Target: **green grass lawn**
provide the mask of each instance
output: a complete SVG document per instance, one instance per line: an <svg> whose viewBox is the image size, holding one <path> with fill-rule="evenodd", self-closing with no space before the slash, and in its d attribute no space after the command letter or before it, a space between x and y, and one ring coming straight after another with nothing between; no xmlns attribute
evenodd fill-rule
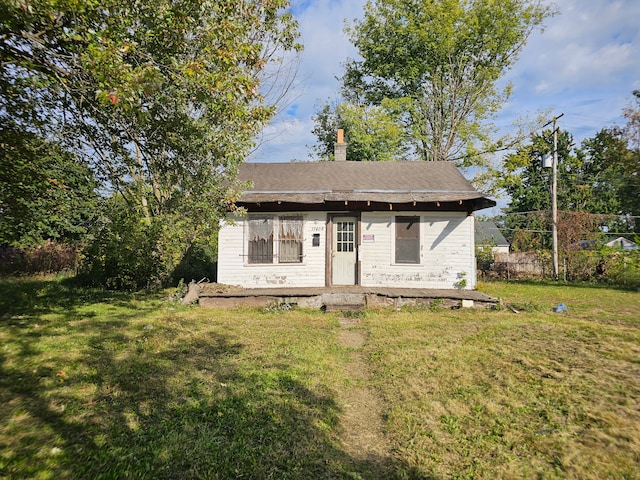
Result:
<svg viewBox="0 0 640 480"><path fill-rule="evenodd" d="M112 293L74 288L62 280L0 280L0 478L172 479L201 478L296 479L603 478L640 479L640 294L598 287L494 283L481 284L481 291L501 298L519 311L410 309L366 311L349 326L340 326L341 315L311 311L221 310L179 306L163 295ZM355 352L367 361L369 386L379 395L386 452L383 459L358 454L345 447L340 418L347 408L344 392L355 384L348 368ZM338 339L345 328L358 330L367 341L357 348L342 345ZM562 301L570 308L566 314L552 313L551 308Z"/></svg>

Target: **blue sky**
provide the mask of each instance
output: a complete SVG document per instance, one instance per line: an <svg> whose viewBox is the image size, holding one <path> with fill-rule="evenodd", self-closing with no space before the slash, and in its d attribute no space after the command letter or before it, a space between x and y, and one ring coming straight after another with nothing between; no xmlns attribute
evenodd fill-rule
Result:
<svg viewBox="0 0 640 480"><path fill-rule="evenodd" d="M578 143L605 127L624 123L621 114L623 108L631 105L632 90L640 88L640 0L557 0L555 4L560 13L547 21L545 30L532 35L513 68L506 74L505 79L513 84L513 94L495 119L495 125L504 132L515 131L514 122L523 117L531 117L542 111L564 115L559 121L560 128L570 131ZM361 17L364 0L292 0L292 10L298 21L304 46L296 84L290 100L266 130L268 141L262 144L252 156L251 161L272 162L311 160L309 146L315 143L312 116L327 99L338 99L339 83L335 77L342 75L342 64L349 57L356 57L356 52L342 31L346 21Z"/></svg>

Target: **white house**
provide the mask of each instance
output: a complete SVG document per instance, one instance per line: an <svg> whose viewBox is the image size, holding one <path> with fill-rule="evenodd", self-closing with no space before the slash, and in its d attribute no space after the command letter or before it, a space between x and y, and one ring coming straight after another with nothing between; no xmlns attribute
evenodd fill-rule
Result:
<svg viewBox="0 0 640 480"><path fill-rule="evenodd" d="M617 237L617 238L606 243L605 242L605 246L614 248L618 248L627 251L631 251L638 250L640 247L635 243L623 237Z"/></svg>
<svg viewBox="0 0 640 480"><path fill-rule="evenodd" d="M246 215L223 221L219 232L218 283L252 288L293 287L317 287L351 285L376 287L429 288L437 289L474 288L476 284L474 241L474 211L494 206L495 202L473 188L451 162L357 162L336 160L332 162L265 163L246 163L240 166L239 178L253 185L235 203L246 210Z"/></svg>
<svg viewBox="0 0 640 480"><path fill-rule="evenodd" d="M493 253L509 253L510 249L510 245L494 221L476 221L475 228L475 239L476 247L490 247Z"/></svg>

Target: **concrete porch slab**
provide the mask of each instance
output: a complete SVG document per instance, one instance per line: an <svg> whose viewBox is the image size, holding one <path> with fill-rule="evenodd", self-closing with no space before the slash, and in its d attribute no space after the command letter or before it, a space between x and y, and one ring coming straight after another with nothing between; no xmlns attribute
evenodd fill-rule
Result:
<svg viewBox="0 0 640 480"><path fill-rule="evenodd" d="M219 284L210 283L200 285L199 305L206 307L232 307L240 305L263 306L278 304L298 305L307 308L316 308L330 310L351 310L369 307L401 307L406 305L427 306L437 303L444 308L464 308L471 307L488 308L497 304L499 300L481 292L473 290L453 290L349 286L322 287L266 288L244 288Z"/></svg>

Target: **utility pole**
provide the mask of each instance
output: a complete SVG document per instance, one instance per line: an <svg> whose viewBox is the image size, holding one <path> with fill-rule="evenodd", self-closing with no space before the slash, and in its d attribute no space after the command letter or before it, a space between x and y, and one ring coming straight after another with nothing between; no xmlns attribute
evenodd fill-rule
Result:
<svg viewBox="0 0 640 480"><path fill-rule="evenodd" d="M557 207L557 168L558 164L557 129L557 120L565 114L563 113L553 118L553 150L552 173L552 186L551 190L552 204L552 252L553 274L555 280L558 280L559 276L558 245L558 241L557 226L558 222Z"/></svg>

